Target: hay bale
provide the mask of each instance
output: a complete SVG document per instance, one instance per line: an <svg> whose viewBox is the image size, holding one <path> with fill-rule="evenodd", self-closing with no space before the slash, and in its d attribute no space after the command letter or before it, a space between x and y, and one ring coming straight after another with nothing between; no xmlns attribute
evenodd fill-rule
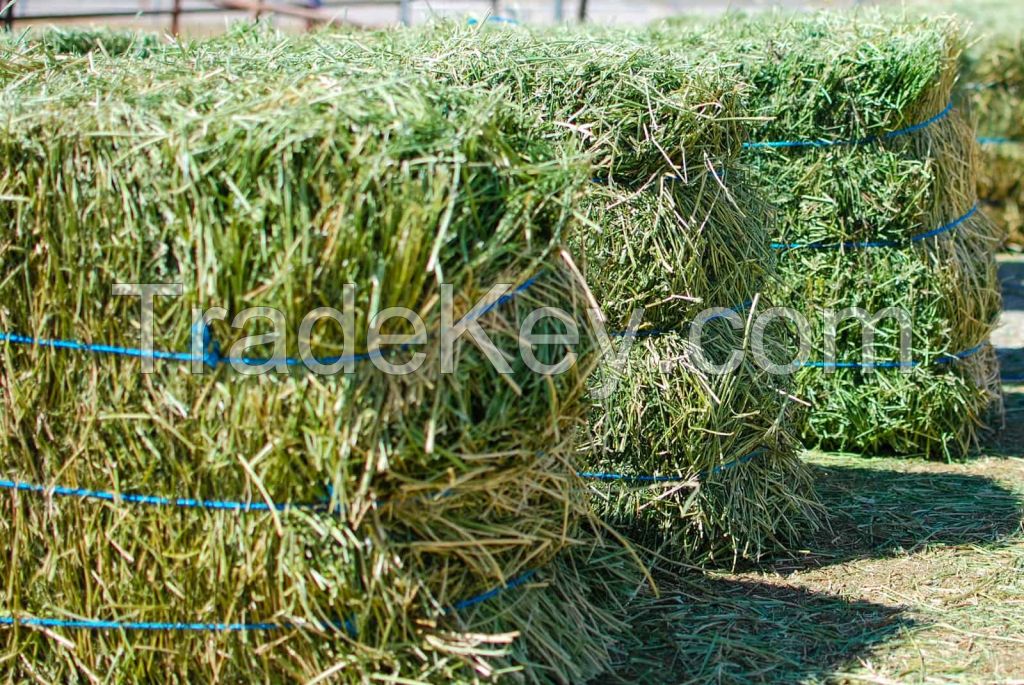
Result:
<svg viewBox="0 0 1024 685"><path fill-rule="evenodd" d="M970 40L963 54L958 98L970 107L977 124L982 153L978 191L985 211L1005 233L1010 244L1019 248L1024 247L1024 14L1019 3L1002 0L976 0L968 3L957 0L938 0L910 3L916 13L926 15L938 13L955 14L971 29Z"/></svg>
<svg viewBox="0 0 1024 685"><path fill-rule="evenodd" d="M1009 243L1019 248L1024 247L1024 14L1017 3L983 2L970 6L955 5L952 9L977 22L975 34L980 36L965 53L963 86L978 123L978 132L982 145L982 162L979 172L979 195L985 204L985 211L1006 232Z"/></svg>
<svg viewBox="0 0 1024 685"><path fill-rule="evenodd" d="M138 57L147 57L159 44L159 39L155 34L103 28L63 28L55 27L39 32L37 37L30 33L49 53L56 55L83 55L94 51L109 56L131 55Z"/></svg>
<svg viewBox="0 0 1024 685"><path fill-rule="evenodd" d="M984 211L1005 233L1007 244L1018 250L1024 248L1024 145L1023 138L1014 139L1007 136L986 135L981 137L982 151L982 163L979 173L979 196L984 206ZM1024 105L1020 115L1024 118ZM990 132L993 127L986 126ZM984 105L978 105L980 111Z"/></svg>
<svg viewBox="0 0 1024 685"><path fill-rule="evenodd" d="M586 295L558 252L589 182L589 165L535 135L530 118L495 94L451 89L411 77L372 77L304 59L318 50L317 40L284 39L244 30L214 41L163 47L147 56L68 58L31 43L4 47L0 113L0 215L9 228L0 247L0 330L29 338L138 347L139 299L111 296L113 283L182 283L182 296L157 298L155 347L205 359L206 368L165 359L144 375L136 358L41 346L7 334L0 359L0 445L4 499L0 643L24 664L22 675L60 681L107 671L193 680L310 679L330 669L334 679L495 677L496 670L527 666L530 679L578 681L603 668L611 617L571 585L575 573L563 553L585 536L578 526L586 508L575 478L575 433L586 417L585 380L594 360L584 313ZM194 334L191 307L274 307L288 323L287 357L294 358L299 320L317 306L343 307L346 283L354 283L352 335L322 324L311 337L318 358L370 351L369 320L390 306L405 306L422 316L428 345L386 355L396 365L423 349L423 365L407 375L385 375L363 356L348 373L320 376L291 365L254 378L229 361L232 344L263 328L209 325L221 353ZM580 326L579 362L559 375L533 373L520 355L518 330L528 313L541 306L560 307ZM440 372L440 283L453 284L455 321L473 311L512 369L500 374L478 346L464 337L455 344L455 373ZM518 285L514 295L483 309L473 309L496 282ZM563 623L569 597L589 630ZM566 350L541 345L535 355L547 363L563 358ZM546 318L535 332L560 332L565 324ZM276 356L267 345L240 352L250 357ZM533 591L558 576L571 579L542 594ZM512 630L531 633L511 647Z"/></svg>
<svg viewBox="0 0 1024 685"><path fill-rule="evenodd" d="M660 362L697 314L708 307L732 307L755 300L773 261L759 208L765 204L745 188L735 164L746 129L737 109L741 93L734 79L716 69L691 69L623 34L587 35L572 31L481 30L443 26L417 31L336 38L332 60L355 60L382 70L411 69L447 86L494 89L535 116L537 135L589 154L594 182L582 205L582 229L570 238L610 331L623 332L635 307L646 309L638 334L651 338L635 346L622 379L613 392L596 401L589 430L581 439L581 468L597 512L638 539L688 562L734 561L792 544L799 529L812 526L817 513L810 481L789 434L789 398L751 362L728 378L696 373L692 364L662 371ZM693 481L717 466L695 499L692 486L667 492L659 483L628 478L637 474ZM625 478L591 477L596 472L617 474Z"/></svg>
<svg viewBox="0 0 1024 685"><path fill-rule="evenodd" d="M698 61L735 63L737 76L752 85L746 113L757 118L746 159L756 184L773 200L779 222L775 232L781 280L773 298L809 316L814 334L810 364L796 374L797 392L814 404L803 436L811 445L868 452L885 451L947 457L962 454L973 446L1000 398L994 350L986 342L998 316L1000 301L993 253L999 234L976 209L977 152L972 129L955 109L949 107L962 44L961 27L947 19L895 21L877 13L842 15L824 13L805 16L732 17L694 29L681 22L652 28L651 39L666 49ZM822 316L810 316L815 308L841 308L863 306L873 315L886 307L905 307L913 318L912 368L835 368L827 357ZM849 320L837 330L837 362L861 364L861 325ZM876 360L899 360L899 324L893 319L876 324Z"/></svg>

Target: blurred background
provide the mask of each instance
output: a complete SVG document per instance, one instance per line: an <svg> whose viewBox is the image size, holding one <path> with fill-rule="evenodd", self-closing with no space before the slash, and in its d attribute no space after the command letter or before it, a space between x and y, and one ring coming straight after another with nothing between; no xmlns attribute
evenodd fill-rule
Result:
<svg viewBox="0 0 1024 685"><path fill-rule="evenodd" d="M35 25L87 26L96 25L129 27L153 31L199 35L219 32L231 21L263 16L283 30L303 30L311 25L334 22L373 27L421 23L432 17L484 18L489 16L536 24L579 21L582 17L591 22L639 24L682 13L715 13L729 9L756 10L783 7L791 8L814 7L842 8L859 4L858 0L526 0L12 0L0 0L0 24L12 31Z"/></svg>

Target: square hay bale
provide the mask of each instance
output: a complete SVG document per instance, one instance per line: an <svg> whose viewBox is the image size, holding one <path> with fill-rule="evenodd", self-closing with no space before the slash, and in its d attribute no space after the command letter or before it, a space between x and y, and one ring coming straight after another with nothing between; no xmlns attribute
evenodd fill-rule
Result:
<svg viewBox="0 0 1024 685"><path fill-rule="evenodd" d="M954 457L971 449L1001 408L996 358L987 338L997 320L1000 304L994 254L1000 234L977 209L976 191L978 159L972 128L951 103L963 41L962 30L954 20L895 20L876 11L850 14L735 16L695 28L687 22L672 22L651 28L650 39L674 54L733 65L737 77L751 85L745 114L756 118L745 158L755 184L772 200L778 221L773 240L779 253L780 283L772 292L775 302L793 308L809 319L811 345L796 377L797 394L813 403L803 437L811 444L833 449ZM904 309L912 319L912 362L904 365L898 353L901 331L899 316L870 323L877 345L874 359L860 355L863 325L846 320L835 327L835 356L828 355L824 310L840 311L861 306L871 317L892 306Z"/></svg>
<svg viewBox="0 0 1024 685"><path fill-rule="evenodd" d="M1008 243L1017 249L1024 248L1024 11L1019 3L1005 0L938 0L909 3L914 12L921 15L955 14L970 28L968 43L963 53L958 99L970 108L977 125L982 152L982 162L978 171L979 180L978 193L985 211L1005 233Z"/></svg>
<svg viewBox="0 0 1024 685"><path fill-rule="evenodd" d="M1008 242L1019 249L1024 247L1024 12L1017 3L995 2L990 1L971 6L956 4L951 8L975 22L974 34L976 38L965 53L963 81L964 95L968 98L978 125L979 139L982 145L982 163L979 170L979 196L985 204L985 210L1006 233Z"/></svg>
<svg viewBox="0 0 1024 685"><path fill-rule="evenodd" d="M589 430L581 436L582 474L597 512L641 541L687 562L733 562L740 557L752 558L795 542L798 531L814 525L817 514L813 489L789 431L791 395L749 362L732 376L701 375L690 362L662 371L661 360L674 357L691 319L711 307L748 309L771 270L774 262L759 209L767 205L745 186L735 165L746 131L738 109L742 94L735 78L718 68L691 68L623 33L472 29L443 25L413 31L338 38L330 44L346 57L378 69L425 74L446 87L489 88L523 107L535 119L536 135L588 154L593 182L581 206L581 228L569 238L615 343L630 343L635 336L625 331L633 308L642 307L645 313L636 334L649 340L635 346L624 369L606 368L604 376L624 376L613 392L595 401ZM661 478L697 482L708 468L715 472L706 484L668 490L659 484ZM640 473L655 480L631 478Z"/></svg>
<svg viewBox="0 0 1024 685"><path fill-rule="evenodd" d="M524 679L580 681L604 668L614 617L578 584L585 555L601 555L609 587L621 553L585 544L587 508L575 475L576 433L587 417L586 380L597 359L584 312L590 300L560 246L573 230L591 172L587 160L536 135L530 115L495 93L443 87L413 76L381 76L323 59L318 38L292 39L241 29L222 38L115 55L96 49L81 57L35 42L6 43L0 56L0 215L8 228L0 245L0 485L3 489L0 641L21 677L63 681L115 670L131 678L310 680L497 678L526 668ZM127 348L140 348L140 299L111 295L114 283L180 283L181 295L155 298L154 347L168 352L149 374ZM519 342L524 321L539 307L558 307L563 319L542 318L534 333L561 333L576 324L580 342L530 348L539 361L553 364L575 353L577 362L560 374L530 370ZM500 373L483 346L462 335L452 347L454 369L446 371L441 348L443 284L451 284L453 321L477 319L509 369ZM426 344L380 348L369 324L395 306L419 315ZM294 363L304 339L320 362L352 367L322 376ZM343 319L300 332L306 314L326 306L349 312ZM195 328L194 308L224 307L229 318ZM243 336L273 333L278 315L285 325L284 349ZM230 326L231 316L255 306L273 318ZM405 373L383 373L383 362L419 364ZM408 334L412 327L400 320L383 326L383 333ZM502 282L513 289L500 299L481 299ZM567 613L588 624L585 631L563 622Z"/></svg>

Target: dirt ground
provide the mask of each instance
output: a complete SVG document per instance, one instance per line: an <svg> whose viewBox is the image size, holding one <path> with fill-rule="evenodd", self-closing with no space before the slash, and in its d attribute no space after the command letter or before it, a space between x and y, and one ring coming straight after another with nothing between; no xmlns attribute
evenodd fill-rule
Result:
<svg viewBox="0 0 1024 685"><path fill-rule="evenodd" d="M617 674L607 680L656 683L754 682L927 683L1024 683L1024 412L1024 383L1007 384L1007 429L994 438L984 453L962 463L946 464L901 459L815 453L808 456L827 507L831 510L831 529L808 542L805 550L757 569L734 573L707 573L664 582L662 598L634 619L638 643L623 653ZM1004 377L1024 378L1024 256L1006 257L1001 266L1006 306L1002 325L994 339L1003 360Z"/></svg>

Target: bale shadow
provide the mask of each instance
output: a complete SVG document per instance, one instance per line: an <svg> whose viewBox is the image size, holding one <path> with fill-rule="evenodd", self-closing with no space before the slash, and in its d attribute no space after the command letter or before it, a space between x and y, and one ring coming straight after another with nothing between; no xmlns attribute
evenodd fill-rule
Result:
<svg viewBox="0 0 1024 685"><path fill-rule="evenodd" d="M845 665L854 665L878 645L915 624L900 609L864 601L854 601L795 587L769 583L696 576L679 578L656 599L639 600L632 618L633 629L611 674L599 678L596 683L787 683L825 680Z"/></svg>
<svg viewBox="0 0 1024 685"><path fill-rule="evenodd" d="M1004 308L1011 310L1024 310L1024 257L1014 257L1001 259L998 266L1000 282L1004 297Z"/></svg>
<svg viewBox="0 0 1024 685"><path fill-rule="evenodd" d="M936 471L907 472L840 465L811 464L819 494L829 516L829 526L805 541L805 550L790 557L776 560L769 565L776 572L785 573L860 559L875 559L902 556L935 546L994 545L1021 531L1024 505L1015 493L984 476Z"/></svg>
<svg viewBox="0 0 1024 685"><path fill-rule="evenodd" d="M1015 257L1011 259L1001 259L999 266L999 274L1003 296L1003 310L999 328L993 333L992 340L997 349L1003 378L1017 382L1024 378L1024 258Z"/></svg>
<svg viewBox="0 0 1024 685"><path fill-rule="evenodd" d="M1015 384L1004 387L1005 424L1000 431L996 432L984 447L984 453L990 456L1011 457L1020 458L1024 457L1024 384Z"/></svg>
<svg viewBox="0 0 1024 685"><path fill-rule="evenodd" d="M825 680L868 657L875 648L916 624L902 608L852 599L787 584L786 574L858 560L894 558L937 546L998 545L1021 530L1024 505L1012 491L984 476L925 470L910 472L848 465L811 463L817 485L831 526L806 540L804 550L762 565L762 569L779 574L764 581L685 572L660 581L662 597L635 599L630 615L631 633L622 643L615 671L595 682L681 683L686 682L784 683Z"/></svg>

